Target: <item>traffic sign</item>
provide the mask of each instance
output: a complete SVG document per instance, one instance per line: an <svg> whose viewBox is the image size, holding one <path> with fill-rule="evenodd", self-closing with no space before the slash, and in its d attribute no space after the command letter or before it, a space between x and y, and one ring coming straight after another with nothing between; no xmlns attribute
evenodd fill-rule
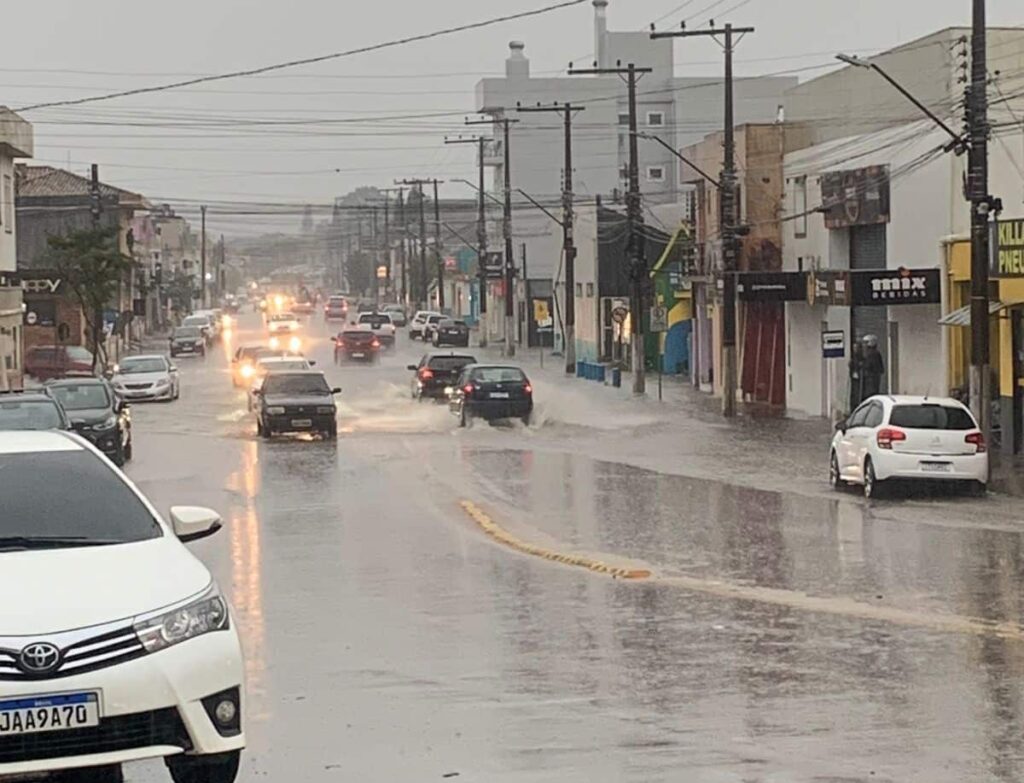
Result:
<svg viewBox="0 0 1024 783"><path fill-rule="evenodd" d="M668 331L668 311L666 307L662 305L653 305L650 310L650 328L651 332L664 332Z"/></svg>
<svg viewBox="0 0 1024 783"><path fill-rule="evenodd" d="M844 331L839 330L833 331L825 331L821 332L822 352L823 358L845 358L846 335Z"/></svg>

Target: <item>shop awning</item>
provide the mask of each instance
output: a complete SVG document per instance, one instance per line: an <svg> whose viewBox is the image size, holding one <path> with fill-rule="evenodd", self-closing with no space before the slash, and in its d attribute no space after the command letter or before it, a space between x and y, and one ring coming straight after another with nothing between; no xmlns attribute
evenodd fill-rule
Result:
<svg viewBox="0 0 1024 783"><path fill-rule="evenodd" d="M938 324L946 326L969 327L971 323L970 311L971 307L967 305L949 313L940 318ZM989 309L990 315L994 315L1004 310L1024 304L1021 302L1010 302L994 301L989 303Z"/></svg>

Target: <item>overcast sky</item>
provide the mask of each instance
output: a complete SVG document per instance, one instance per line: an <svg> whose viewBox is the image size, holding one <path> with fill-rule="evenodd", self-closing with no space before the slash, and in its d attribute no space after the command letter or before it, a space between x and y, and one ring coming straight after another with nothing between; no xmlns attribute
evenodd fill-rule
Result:
<svg viewBox="0 0 1024 783"><path fill-rule="evenodd" d="M91 161L99 163L103 180L144 194L154 200L305 202L324 203L362 184L385 186L401 176L472 176L473 148L443 145L445 132L458 131L462 113L473 109L473 87L480 76L501 74L509 39L525 40L534 73L559 74L569 60L589 58L593 48L593 8L587 3L544 16L380 52L254 77L76 107L24 112L35 125L36 161L84 172ZM0 103L15 108L40 102L159 83L186 75L216 73L333 52L548 5L549 0L287 0L182 0L160 4L123 3L112 0L34 0L4 10L6 33L0 52ZM950 25L969 25L971 0L610 0L609 25L612 30L637 30L664 16L661 28L686 18L693 27L710 19L757 26L757 33L744 39L736 59L739 74L751 75L826 65L837 51L872 53ZM676 44L677 75L713 75L721 72L720 51L708 40ZM989 0L989 24L1024 25L1022 0ZM281 119L309 121L283 128L245 127L244 121ZM452 111L453 116L382 122L380 116ZM234 218L219 225L230 232L259 229L257 220ZM369 121L343 127L321 121L362 117ZM823 72L801 69L801 79ZM181 128L200 119L207 127Z"/></svg>

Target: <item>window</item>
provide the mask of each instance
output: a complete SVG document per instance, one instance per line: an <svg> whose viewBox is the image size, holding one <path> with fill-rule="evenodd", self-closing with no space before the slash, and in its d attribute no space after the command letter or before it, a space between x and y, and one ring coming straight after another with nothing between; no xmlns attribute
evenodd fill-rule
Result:
<svg viewBox="0 0 1024 783"><path fill-rule="evenodd" d="M664 113L659 111L657 112L647 112L647 125L651 127L659 127L664 126Z"/></svg>
<svg viewBox="0 0 1024 783"><path fill-rule="evenodd" d="M576 283L576 298L582 298L583 294L583 283Z"/></svg>
<svg viewBox="0 0 1024 783"><path fill-rule="evenodd" d="M960 431L976 429L976 425L970 413L959 407L926 404L917 406L903 405L895 406L892 410L889 421L890 425L911 429L942 430L956 430Z"/></svg>
<svg viewBox="0 0 1024 783"><path fill-rule="evenodd" d="M807 180L806 176L801 176L794 179L793 183L794 187L793 211L795 226L795 237L802 238L807 236L808 219L807 214Z"/></svg>
<svg viewBox="0 0 1024 783"><path fill-rule="evenodd" d="M647 167L647 177L648 181L656 182L660 182L664 181L665 175L665 171L663 167L658 166L656 167Z"/></svg>
<svg viewBox="0 0 1024 783"><path fill-rule="evenodd" d="M618 116L618 124L621 126L628 126L629 124L630 115L627 113L620 113Z"/></svg>
<svg viewBox="0 0 1024 783"><path fill-rule="evenodd" d="M0 194L0 204L2 204L2 219L0 219L4 227L5 233L12 233L14 220L14 202L13 183L11 175L7 174L3 175L2 191Z"/></svg>
<svg viewBox="0 0 1024 783"><path fill-rule="evenodd" d="M847 423L847 427L850 428L864 426L870 404L864 404L857 409L850 417Z"/></svg>
<svg viewBox="0 0 1024 783"><path fill-rule="evenodd" d="M864 427L876 427L882 424L884 413L882 406L878 403L872 403L869 408L864 421Z"/></svg>
<svg viewBox="0 0 1024 783"><path fill-rule="evenodd" d="M586 284L586 295L588 298L594 296L594 285L591 281Z"/></svg>

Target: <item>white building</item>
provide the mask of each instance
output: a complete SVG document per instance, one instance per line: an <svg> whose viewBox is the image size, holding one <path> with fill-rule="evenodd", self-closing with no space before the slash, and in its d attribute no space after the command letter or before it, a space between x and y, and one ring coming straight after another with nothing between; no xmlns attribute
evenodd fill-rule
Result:
<svg viewBox="0 0 1024 783"><path fill-rule="evenodd" d="M0 106L0 391L20 386L22 375L21 338L23 313L21 288L15 281L17 254L14 159L28 158L33 156L33 130L30 124L4 106Z"/></svg>
<svg viewBox="0 0 1024 783"><path fill-rule="evenodd" d="M816 301L787 303L787 405L803 414L835 417L851 408L850 344L868 334L876 335L885 365L882 392L918 394L949 394L948 342L951 328L940 324L949 281L944 261L946 239L969 232L970 212L962 191L967 158L942 149L952 140L872 70L850 66L801 85L786 95L787 120L783 238L784 270L809 272L815 279ZM1006 217L1024 215L1024 140L1021 127L1005 121L1024 112L1019 75L1024 69L1024 30L992 30L989 40L990 67L1015 75L1016 84L1003 87L1011 102L992 102L993 139L990 145L990 193L1003 199ZM873 60L955 129L962 128L962 86L957 80L964 29L947 29L881 55ZM823 359L823 331L842 332L847 346L844 358Z"/></svg>

